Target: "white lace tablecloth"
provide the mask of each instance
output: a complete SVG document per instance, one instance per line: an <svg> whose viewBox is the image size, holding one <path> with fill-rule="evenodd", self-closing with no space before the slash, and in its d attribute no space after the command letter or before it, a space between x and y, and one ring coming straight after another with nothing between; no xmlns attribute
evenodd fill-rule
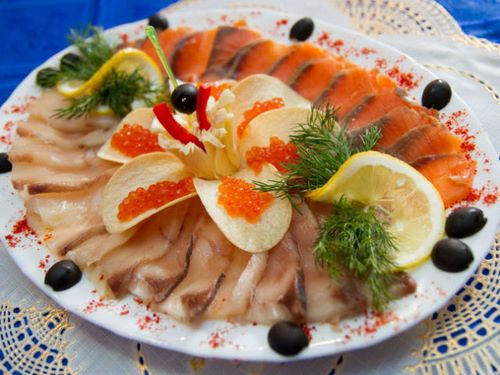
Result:
<svg viewBox="0 0 500 375"><path fill-rule="evenodd" d="M500 367L500 317L498 308L500 304L500 238L497 233L497 239L476 275L444 309L414 328L371 348L314 360L281 364L246 363L195 358L145 345L118 337L56 307L33 285L22 275L4 249L0 249L0 374L65 374L69 373L92 374L250 374L254 375L273 374L449 374L496 373ZM441 6L429 0L410 1L348 0L318 0L311 2L296 0L240 0L184 0L166 9L165 13L207 8L223 8L256 6L311 16L331 23L367 33L405 52L449 82L455 91L466 100L487 131L497 152L500 153L500 45L464 35L455 21Z"/></svg>

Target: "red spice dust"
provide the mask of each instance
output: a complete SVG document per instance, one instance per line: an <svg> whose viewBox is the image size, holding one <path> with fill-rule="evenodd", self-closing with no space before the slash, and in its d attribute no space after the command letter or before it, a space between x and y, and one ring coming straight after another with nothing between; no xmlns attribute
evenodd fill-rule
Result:
<svg viewBox="0 0 500 375"><path fill-rule="evenodd" d="M366 56L367 55L371 54L375 54L377 50L370 48L365 47L361 49L361 54Z"/></svg>
<svg viewBox="0 0 500 375"><path fill-rule="evenodd" d="M140 330L150 329L154 327L156 325L160 323L161 318L155 313L151 314L153 315L147 315L143 318L137 320L136 324L137 324Z"/></svg>
<svg viewBox="0 0 500 375"><path fill-rule="evenodd" d="M93 299L89 301L84 309L84 313L92 313L96 311L101 308L110 306L110 302L104 302L104 298L102 297L97 300Z"/></svg>
<svg viewBox="0 0 500 375"><path fill-rule="evenodd" d="M5 236L5 240L6 240L10 248L16 248L19 243L20 243L21 239L11 234Z"/></svg>
<svg viewBox="0 0 500 375"><path fill-rule="evenodd" d="M465 200L468 205L476 203L480 201L487 205L492 205L498 202L500 195L498 186L493 185L491 181L488 181L486 184L479 188L475 188L471 190L471 191Z"/></svg>
<svg viewBox="0 0 500 375"><path fill-rule="evenodd" d="M123 44L128 44L129 39L129 35L126 33L120 33L119 36Z"/></svg>
<svg viewBox="0 0 500 375"><path fill-rule="evenodd" d="M277 27L284 26L288 24L288 19L281 19L277 21L276 20L276 25Z"/></svg>
<svg viewBox="0 0 500 375"><path fill-rule="evenodd" d="M14 234L23 234L27 236L30 235L35 235L35 232L29 227L26 216L24 218L16 222L13 227L12 232Z"/></svg>
<svg viewBox="0 0 500 375"><path fill-rule="evenodd" d="M499 196L498 191L496 193L492 193L488 194L483 197L483 202L490 205L491 204L495 204L498 200Z"/></svg>
<svg viewBox="0 0 500 375"><path fill-rule="evenodd" d="M349 340L351 337L351 335L355 335L359 336L373 334L377 332L381 327L391 322L400 321L400 318L395 315L392 311L385 311L381 313L376 312L372 311L365 311L365 315L363 325L359 325L353 328L349 323L344 324L344 329L348 330L348 333L344 337L344 339Z"/></svg>
<svg viewBox="0 0 500 375"><path fill-rule="evenodd" d="M402 72L398 66L394 66L386 72L390 77L397 81L400 86L404 88L409 90L413 89L418 86L420 80L415 74L411 72L407 73L406 72Z"/></svg>
<svg viewBox="0 0 500 375"><path fill-rule="evenodd" d="M129 314L130 312L129 307L126 305L122 305L121 308L121 310L119 314L120 316L124 316Z"/></svg>
<svg viewBox="0 0 500 375"><path fill-rule="evenodd" d="M422 77L417 75L412 72L402 72L398 64L403 60L399 58L390 69L389 64L387 60L383 58L378 58L375 62L375 66L379 69L384 71L387 75L393 79L402 87L408 90L415 88L421 83ZM375 51L371 52L371 53L375 53ZM364 54L363 49L362 52Z"/></svg>
<svg viewBox="0 0 500 375"><path fill-rule="evenodd" d="M53 236L53 234L51 233L46 233L44 236L43 241L46 242L50 240Z"/></svg>
<svg viewBox="0 0 500 375"><path fill-rule="evenodd" d="M476 149L475 141L476 139L475 135L470 134L470 130L467 124L461 124L462 118L468 114L465 110L459 110L450 114L446 119L445 124L450 131L454 134L458 136L462 141L460 146L464 153L467 160L472 161L472 154Z"/></svg>
<svg viewBox="0 0 500 375"><path fill-rule="evenodd" d="M377 58L375 62L375 66L380 69L386 69L388 64L386 59L382 58Z"/></svg>
<svg viewBox="0 0 500 375"><path fill-rule="evenodd" d="M220 347L224 345L225 341L226 340L222 337L222 333L217 331L212 333L208 341L209 344L212 349L215 349Z"/></svg>
<svg viewBox="0 0 500 375"><path fill-rule="evenodd" d="M1 142L8 145L12 144L12 140L11 131L15 124L13 121L9 121L4 124L3 129L6 133L5 135L0 136L0 142Z"/></svg>
<svg viewBox="0 0 500 375"><path fill-rule="evenodd" d="M133 299L137 304L142 305L144 303L143 300L137 297L134 297Z"/></svg>
<svg viewBox="0 0 500 375"><path fill-rule="evenodd" d="M22 238L26 238L29 236L34 236L35 232L29 227L26 217L24 217L15 223L12 229L10 234L6 235L5 238L10 248L16 248L19 243L21 242Z"/></svg>
<svg viewBox="0 0 500 375"><path fill-rule="evenodd" d="M308 339L309 343L312 340L313 336L312 337L312 332L316 332L317 330L316 326L312 325L304 324L304 323L300 325L300 326L306 335Z"/></svg>
<svg viewBox="0 0 500 375"><path fill-rule="evenodd" d="M44 259L40 260L38 267L39 268L46 272L47 270L48 265L50 260L50 255L46 255Z"/></svg>

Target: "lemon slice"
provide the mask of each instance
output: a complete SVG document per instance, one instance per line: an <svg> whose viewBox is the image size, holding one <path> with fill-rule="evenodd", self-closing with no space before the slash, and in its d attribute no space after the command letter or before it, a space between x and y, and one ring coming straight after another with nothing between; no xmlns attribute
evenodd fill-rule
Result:
<svg viewBox="0 0 500 375"><path fill-rule="evenodd" d="M76 97L86 93L91 92L100 87L105 76L113 69L127 72L131 72L137 69L146 79L150 80L153 84L158 85L162 82L162 74L160 69L156 63L145 53L140 50L133 48L124 48L115 53L112 57L99 68L89 80L85 81L76 80L64 81L59 82L56 87L59 93L67 97Z"/></svg>
<svg viewBox="0 0 500 375"><path fill-rule="evenodd" d="M429 181L414 168L400 160L388 155L373 151L368 151L356 154L348 159L330 179L324 186L308 193L308 197L313 200L331 203L342 197L375 207L376 211L388 222L388 230L394 237L398 250L395 261L397 266L403 268L409 268L418 265L429 258L433 245L444 235L445 213L444 205L439 193Z"/></svg>

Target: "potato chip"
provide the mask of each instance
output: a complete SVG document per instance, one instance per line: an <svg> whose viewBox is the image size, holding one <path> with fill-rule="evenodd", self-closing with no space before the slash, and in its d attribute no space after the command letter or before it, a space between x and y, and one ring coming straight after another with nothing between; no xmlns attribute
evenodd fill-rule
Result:
<svg viewBox="0 0 500 375"><path fill-rule="evenodd" d="M118 133L124 126L128 124L133 125L139 125L145 128L145 129L149 129L155 116L151 108L138 108L129 113L128 115L123 118L113 133L114 134ZM111 146L112 135L104 144L99 150L97 155L102 159L119 163L125 163L132 159L132 158L122 153Z"/></svg>
<svg viewBox="0 0 500 375"><path fill-rule="evenodd" d="M291 222L292 210L291 203L287 200L274 197L271 205L264 210L257 222L253 223L249 222L243 218L237 217L231 217L227 212L225 208L218 203L220 180L209 181L195 178L194 185L199 196L205 208L210 216L229 241L246 252L257 253L267 251L276 245L283 237L287 231ZM276 178L276 169L270 165L266 165L258 176L251 169L244 169L232 176L249 182L256 181L266 181Z"/></svg>
<svg viewBox="0 0 500 375"><path fill-rule="evenodd" d="M296 107L285 107L283 108L275 109L261 114L251 121L246 131L246 135L242 139L240 143L239 150L242 164L246 166L246 153L253 147L268 147L272 137L276 137L287 143L289 142L289 136L298 125L306 123L310 112L310 108Z"/></svg>
<svg viewBox="0 0 500 375"><path fill-rule="evenodd" d="M196 195L195 192L188 194L167 203L157 208L148 210L127 221L121 221L118 217L120 203L132 192L139 188L145 189L159 182L167 181L178 182L191 176L189 172L178 158L169 153L157 152L138 156L118 169L109 181L104 190L102 204L102 215L104 224L110 233L115 233L122 232L142 221L163 209Z"/></svg>
<svg viewBox="0 0 500 375"><path fill-rule="evenodd" d="M232 111L234 115L234 126L236 127L241 123L244 118L244 112L252 108L256 102L270 100L274 98L281 98L286 107L298 107L309 108L311 104L304 98L298 94L287 85L278 79L264 74L256 74L248 77L238 83L232 90L235 96L235 99Z"/></svg>

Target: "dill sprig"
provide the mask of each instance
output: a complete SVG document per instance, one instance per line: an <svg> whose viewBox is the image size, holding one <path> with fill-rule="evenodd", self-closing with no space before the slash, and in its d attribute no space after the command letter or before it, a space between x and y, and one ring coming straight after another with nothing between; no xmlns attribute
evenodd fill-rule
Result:
<svg viewBox="0 0 500 375"><path fill-rule="evenodd" d="M395 267L394 255L397 250L393 236L387 231L385 222L378 217L375 208L364 206L356 202L349 201L343 197L338 201L334 203L330 215L321 227L313 249L313 255L316 263L326 269L332 279L337 279L346 273L351 274L361 281L370 289L372 296L372 304L375 310L381 311L392 298L389 288L394 276L393 271Z"/></svg>
<svg viewBox="0 0 500 375"><path fill-rule="evenodd" d="M77 47L81 60L78 64L77 69L60 70L59 75L59 80L80 80L85 81L91 78L94 73L108 60L112 57L116 50L117 46L104 36L102 28L94 26L90 26L86 30L82 31L71 30L68 38L69 42Z"/></svg>
<svg viewBox="0 0 500 375"><path fill-rule="evenodd" d="M121 71L117 71L113 69L104 78L101 86L91 93L75 98L69 99L70 105L56 110L55 116L69 119L82 117L90 114L96 110L99 105L108 105L114 113L121 117L124 116L132 110L132 102L135 100L143 100L147 106L151 106L162 100L163 89L153 87L150 81L146 79L136 70L131 73Z"/></svg>
<svg viewBox="0 0 500 375"><path fill-rule="evenodd" d="M297 128L290 136L290 142L295 145L298 156L298 162L284 165L286 172L280 174L280 179L263 182L253 181L257 186L256 190L275 193L278 197L291 199L296 193L301 195L324 185L348 158L356 153L372 149L381 136L379 129L375 126L368 128L360 137L361 142L359 147L354 147L352 137L348 134L347 129L338 125L336 121L336 110L332 107L326 107L321 109L312 108L306 123L297 124Z"/></svg>

